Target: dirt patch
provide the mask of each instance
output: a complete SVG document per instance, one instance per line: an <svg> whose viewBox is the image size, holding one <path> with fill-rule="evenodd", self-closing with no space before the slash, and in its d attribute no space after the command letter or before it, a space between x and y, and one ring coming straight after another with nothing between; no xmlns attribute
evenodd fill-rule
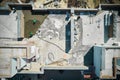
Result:
<svg viewBox="0 0 120 80"><path fill-rule="evenodd" d="M29 0L21 0L21 2L25 3L29 3L31 1Z"/></svg>
<svg viewBox="0 0 120 80"><path fill-rule="evenodd" d="M0 0L0 7L1 7L5 6L7 2L14 3L18 3L18 1L16 0Z"/></svg>
<svg viewBox="0 0 120 80"><path fill-rule="evenodd" d="M30 20L25 23L26 24L25 27L26 25L25 30L25 34L26 36L24 37L29 37L31 32L34 34L35 34L35 33L38 29L40 27L39 24L40 26L40 21L38 21L34 24L33 25L33 20Z"/></svg>
<svg viewBox="0 0 120 80"><path fill-rule="evenodd" d="M48 14L43 15L39 14L41 15L32 15L30 10L24 10L23 13L25 17L24 16L25 26L25 30L24 31L25 35L23 35L27 38L31 37L30 36L30 33L34 33L32 34L34 35L38 29L39 27L40 29L40 26L44 21ZM33 20L36 20L36 22L34 25Z"/></svg>

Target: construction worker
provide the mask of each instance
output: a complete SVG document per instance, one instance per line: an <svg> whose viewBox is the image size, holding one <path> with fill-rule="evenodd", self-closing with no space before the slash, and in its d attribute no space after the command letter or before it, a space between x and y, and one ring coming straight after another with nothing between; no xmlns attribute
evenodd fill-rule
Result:
<svg viewBox="0 0 120 80"><path fill-rule="evenodd" d="M14 14L16 11L16 9L13 7L12 9Z"/></svg>

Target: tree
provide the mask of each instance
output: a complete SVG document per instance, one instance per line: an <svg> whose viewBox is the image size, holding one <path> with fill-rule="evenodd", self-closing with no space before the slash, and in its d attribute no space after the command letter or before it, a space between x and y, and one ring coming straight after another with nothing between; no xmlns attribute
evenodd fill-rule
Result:
<svg viewBox="0 0 120 80"><path fill-rule="evenodd" d="M37 20L35 19L33 19L32 23L33 21L33 24L36 24Z"/></svg>
<svg viewBox="0 0 120 80"><path fill-rule="evenodd" d="M33 33L31 31L29 34L29 37L32 37L33 35Z"/></svg>

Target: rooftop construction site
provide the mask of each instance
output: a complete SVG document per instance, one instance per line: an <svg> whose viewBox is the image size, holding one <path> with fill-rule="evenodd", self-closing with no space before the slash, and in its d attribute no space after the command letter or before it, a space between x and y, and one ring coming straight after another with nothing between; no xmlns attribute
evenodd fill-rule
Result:
<svg viewBox="0 0 120 80"><path fill-rule="evenodd" d="M102 80L108 79L115 80L120 80L120 10L119 12L120 6L120 0L0 0L0 62L1 60L0 67L0 80Z"/></svg>

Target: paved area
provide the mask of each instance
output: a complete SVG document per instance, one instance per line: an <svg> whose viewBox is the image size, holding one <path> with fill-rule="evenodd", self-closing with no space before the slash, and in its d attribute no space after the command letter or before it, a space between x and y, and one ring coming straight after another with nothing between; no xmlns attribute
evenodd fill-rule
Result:
<svg viewBox="0 0 120 80"><path fill-rule="evenodd" d="M65 15L58 15L50 14L52 15L48 15L48 16L40 27L38 31L37 32L37 33L34 37L34 38L37 37L39 38L39 44L38 44L40 47L40 53L44 53L45 54L40 54L44 57L43 59L45 60L40 60L46 63L44 64L51 64L49 63L54 62L60 59L61 58L66 57L64 56L65 54L65 29L64 25L65 19ZM47 57L50 55L51 57L53 59L49 59L50 57ZM52 60L54 61L51 61Z"/></svg>
<svg viewBox="0 0 120 80"><path fill-rule="evenodd" d="M91 16L91 17L87 15L88 16L80 16L82 17L83 25L83 42L82 40L84 46L85 45L90 45L99 44L103 44L104 42L104 15L109 12L106 11L104 12L103 12L100 14L96 16Z"/></svg>
<svg viewBox="0 0 120 80"><path fill-rule="evenodd" d="M45 20L36 33L37 34L33 36L33 39L39 39L37 43L38 46L40 46L40 53L44 53L45 54L40 54L42 57L40 61L42 61L39 63L44 64L48 65L46 64L48 64L56 66L60 66L61 65L63 66L68 65L72 65L71 68L74 65L79 65L77 66L83 65L83 59L84 53L88 53L85 51L88 50L88 47L81 48L83 47L83 46L75 45L74 49L68 53L65 53L65 47L66 49L65 43L66 41L65 34L68 33L64 31L66 31L65 24L66 24L65 17L67 16L59 14L58 15L52 14L50 14ZM75 35L79 35L75 38L79 40L76 41L77 44L81 44L82 45L82 25L79 23L82 23L80 18L78 21L76 21L75 27L77 31L77 34ZM85 50L84 51L84 52L81 51ZM69 27L71 26L66 26ZM75 54L72 54L73 53Z"/></svg>
<svg viewBox="0 0 120 80"><path fill-rule="evenodd" d="M0 38L17 38L17 30L18 32L17 28L18 24L17 26L17 13L13 13L15 14L5 15L0 15L0 31L1 29L0 34Z"/></svg>

